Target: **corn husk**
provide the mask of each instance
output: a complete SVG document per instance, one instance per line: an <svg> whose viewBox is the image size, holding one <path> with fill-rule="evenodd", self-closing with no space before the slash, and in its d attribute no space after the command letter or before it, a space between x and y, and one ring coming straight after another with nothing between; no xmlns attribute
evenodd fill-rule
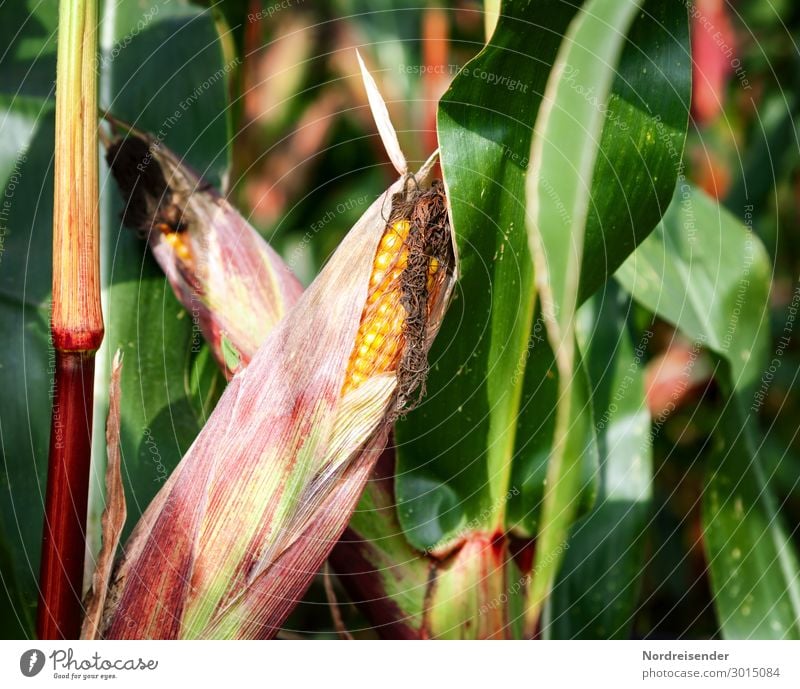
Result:
<svg viewBox="0 0 800 689"><path fill-rule="evenodd" d="M517 571L507 552L504 537L475 531L468 534L459 548L446 559L438 564L428 594L424 635L429 638L444 639L503 639L512 638L512 621L509 615L509 600L516 598L520 602L527 583L526 577L513 577L508 574Z"/></svg>
<svg viewBox="0 0 800 689"><path fill-rule="evenodd" d="M486 546L480 534L466 534L441 557L419 552L407 542L397 518L393 486L394 456L391 448L383 452L380 470L372 473L357 507L354 502L377 453L385 442L382 433L350 468L338 490L328 494L326 503L318 506L312 520L299 530L294 545L275 562L266 589L281 588L280 599L274 598L257 625L271 635L302 595L319 559L314 548L307 547L310 540L334 541L342 526L336 510L356 513L331 553L330 561L348 593L381 637L411 639L474 636L478 638L499 638L509 633L506 605L502 602L502 571L496 551ZM264 311L265 299L249 302L246 294L235 290L208 311L210 321L236 324L237 319L260 323L265 331L277 325L274 315ZM231 327L228 342L212 335L208 340L218 360L226 360L225 345L240 353L240 370L245 367L256 350L252 340L242 340L237 336L247 328ZM221 285L238 283L255 284L271 279L268 271L260 270L258 261L243 265L217 264L224 276L216 282ZM191 264L179 264L180 258L164 249L159 261L188 278L172 281L173 286L198 283L191 275ZM173 179L197 179L181 166L169 168ZM161 147L156 152L156 160L178 161L174 154ZM216 227L194 228L199 235L215 235ZM203 186L193 193L218 196ZM288 302L298 297L293 292L280 296ZM276 269L279 276L289 269L281 264ZM273 265L280 260L270 251L269 258ZM240 231L255 234L250 226ZM356 426L352 431L357 435L362 431ZM269 294L269 284L261 292ZM154 236L160 247L161 236ZM238 275L224 275L238 270Z"/></svg>
<svg viewBox="0 0 800 689"><path fill-rule="evenodd" d="M99 635L101 622L116 552L120 541L127 513L121 467L120 430L121 418L120 404L121 392L122 353L118 350L115 354L112 364L109 395L109 408L106 426L106 436L107 458L105 482L105 507L101 521L102 546L95 562L95 568L92 578L92 586L85 608L85 612L80 635L80 639L95 639Z"/></svg>
<svg viewBox="0 0 800 689"><path fill-rule="evenodd" d="M271 636L313 577L343 529L384 444L391 421L402 411L397 370L377 373L353 389L345 389L345 378L367 298L376 250L383 235L393 196L406 186L401 178L365 212L319 275L288 315L275 327L248 366L232 380L202 432L137 525L113 580L104 617L105 638L258 638ZM429 298L426 347L437 331L452 285L452 274L445 272ZM424 182L430 164L416 178Z"/></svg>
<svg viewBox="0 0 800 689"><path fill-rule="evenodd" d="M106 159L126 199L123 221L147 238L154 256L166 275L177 297L185 307L200 330L229 378L244 368L268 334L296 302L302 292L302 285L278 255L249 223L212 187L203 181L170 150L148 135L107 116L116 131L125 134L108 144Z"/></svg>
<svg viewBox="0 0 800 689"><path fill-rule="evenodd" d="M384 639L420 639L428 636L425 626L430 592L437 573L437 561L409 545L398 519L393 485L395 465L394 447L387 447L374 470L347 527L331 553L329 561L350 599L370 623L372 630Z"/></svg>
<svg viewBox="0 0 800 689"><path fill-rule="evenodd" d="M347 528L331 553L329 560L350 598L382 639L498 639L515 638L515 619L521 619L521 603L530 578L521 572L509 553L507 540L500 534L490 534L476 530L466 531L445 555L440 556L415 550L407 541L397 518L397 509L393 489L394 457L390 447L381 458Z"/></svg>
<svg viewBox="0 0 800 689"><path fill-rule="evenodd" d="M368 482L360 509L361 518L354 519L350 530L334 550L333 565L354 601L363 602L364 612L382 634L394 637L418 638L422 629L422 612L431 560L408 545L395 516L391 476L385 475ZM203 330L214 356L230 374L230 350L238 352L236 371L245 368L257 349L253 336L242 339L241 334L253 330L247 324L256 324L267 335L277 324L276 309L267 309L270 294L284 301L284 308L290 307L300 296L299 290L273 291L271 274L285 275L290 269L269 249L265 254L270 270L262 270L263 261L228 263L217 262L216 269L221 275L214 281L220 286L242 284L254 285L263 298L251 300L242 290L234 289L212 307L204 307L204 322L212 325ZM193 266L212 264L201 252L203 248L219 244L229 231L198 221L186 228L190 234L215 239L196 243L195 263L184 262L156 228L159 206L151 200L146 205L152 215L126 213L126 222L136 229L150 228L147 234L157 250L158 261L172 277L170 281L178 296L188 308L198 300L187 286L201 284L202 276L192 274ZM108 158L117 179L125 180L133 176L124 166L137 166L149 153L152 139L127 127L127 138L110 147ZM179 157L164 147L153 148L153 164L168 170L160 175L179 181L184 188L197 176L176 162ZM204 207L217 202L218 194L199 184L188 198L192 207ZM240 224L240 232L256 247L263 245L254 228ZM136 192L131 184L122 184L127 208L137 205ZM376 121L384 121L383 131L391 127L385 107L375 114ZM373 100L380 97L375 87L366 83ZM219 336L223 323L229 324L224 338ZM158 190L162 186L146 182L144 186ZM393 466L394 460L388 452L386 464ZM188 213L186 217L198 218L197 214Z"/></svg>
<svg viewBox="0 0 800 689"><path fill-rule="evenodd" d="M270 271L259 270L260 261L233 264L210 260L203 253L208 247L223 243L230 234L207 222L216 216L191 210L219 202L218 195L197 181L197 176L181 166L177 157L145 136L128 130L128 136L142 140L126 147L116 144L109 153L109 161L129 200L128 207L143 209L145 213L125 213L128 224L146 232L181 301L189 308L199 291L195 286L204 282L203 275L192 275L197 266L213 264L220 274L217 285L244 284L263 286L264 299L251 300L243 290L230 291L208 307L208 320L212 323L229 323L225 337L218 337L220 327L203 329L217 359L228 365L230 348L238 353L238 371L248 364L255 348L254 338L240 339L248 323L260 323L265 336L278 320L264 311L270 299L282 299L286 307L300 294L294 289L280 291L262 283L275 273L281 278L288 270L270 250L266 256ZM308 547L307 539L329 545L342 528L341 512L351 512L377 453L384 444L386 423L345 469L331 492L319 491L323 497L315 509L298 511L293 523L306 525L296 529L294 544L276 559L260 586L281 588L280 600L274 598L247 634L270 635L302 594L319 561L319 547ZM389 544L385 538L377 539L388 547L376 549L376 542L360 542L370 563L375 563L374 551L392 559L398 546L407 557L390 569L382 567L351 580L370 587L376 579L387 584L385 591L375 599L374 613L391 622L380 629L392 636L418 637L421 629L422 607L430 559L414 551L404 540L398 526ZM383 100L359 57L366 90L381 137L398 172L405 175L407 168ZM177 201L190 211L181 216L181 231L189 230L189 236L216 237L216 241L202 240L194 244L193 260L187 261L176 248L175 239L158 230L159 217ZM143 158L152 159L155 172L178 182L181 192L163 191L166 183L145 181L151 193L138 197L128 172L134 162L139 167ZM383 521L396 522L391 499L391 476L369 481L363 503L379 509ZM337 434L340 451L360 439L363 429L345 421ZM165 506L157 500L141 523L146 523ZM239 232L257 238L256 232L239 218ZM353 552L348 543L341 543L338 550L348 562ZM409 596L402 589L413 579L416 583ZM262 607L258 594L249 609ZM333 477L339 465L335 463L325 479ZM232 217L235 211L227 207L222 217ZM283 567L283 561L292 561L292 567ZM240 320L245 327L235 327Z"/></svg>

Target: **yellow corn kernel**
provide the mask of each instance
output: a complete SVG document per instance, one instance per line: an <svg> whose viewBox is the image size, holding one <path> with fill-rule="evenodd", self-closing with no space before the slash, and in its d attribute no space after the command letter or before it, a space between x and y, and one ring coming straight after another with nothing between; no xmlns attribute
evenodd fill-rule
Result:
<svg viewBox="0 0 800 689"><path fill-rule="evenodd" d="M400 220L387 227L376 251L370 282L370 291L363 311L355 346L351 355L342 393L354 389L370 376L386 372L397 367L403 346L402 326L406 309L400 304L401 292L400 276L408 257L408 250L405 244L411 226L407 220Z"/></svg>
<svg viewBox="0 0 800 689"><path fill-rule="evenodd" d="M175 232L166 232L162 234L163 239L172 247L178 257L182 260L188 262L192 256L189 248L179 233Z"/></svg>
<svg viewBox="0 0 800 689"><path fill-rule="evenodd" d="M435 283L435 275L431 274L430 273L426 281L426 287L429 294L433 291Z"/></svg>

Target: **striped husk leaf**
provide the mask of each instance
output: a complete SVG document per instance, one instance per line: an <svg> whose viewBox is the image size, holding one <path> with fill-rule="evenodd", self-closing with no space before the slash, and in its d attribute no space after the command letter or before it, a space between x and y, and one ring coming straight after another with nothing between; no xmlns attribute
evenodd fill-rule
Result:
<svg viewBox="0 0 800 689"><path fill-rule="evenodd" d="M391 421L414 401L425 376L421 360L438 328L454 280L449 225L441 189L433 186L423 200L415 189L425 178L424 171L416 180L400 179L360 219L315 281L257 351L249 366L232 379L210 420L133 532L113 581L104 618L104 635L108 638L253 638L271 636L321 565L346 523L385 441ZM385 238L404 230L403 221L409 223L408 238L396 244ZM420 211L427 210L428 225L421 226Z"/></svg>

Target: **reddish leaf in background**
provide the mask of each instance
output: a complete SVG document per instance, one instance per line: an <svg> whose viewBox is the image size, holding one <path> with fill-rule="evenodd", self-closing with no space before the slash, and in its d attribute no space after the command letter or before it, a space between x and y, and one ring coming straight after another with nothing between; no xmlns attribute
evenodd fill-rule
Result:
<svg viewBox="0 0 800 689"><path fill-rule="evenodd" d="M713 366L708 356L698 345L694 345L682 339L675 339L663 353L652 360L647 366L645 384L647 405L654 418L664 418L688 400L693 399L704 389L714 373Z"/></svg>
<svg viewBox="0 0 800 689"><path fill-rule="evenodd" d="M704 124L716 117L722 109L724 103L726 82L732 70L732 62L736 56L735 34L727 12L725 0L697 0L691 12L692 20L693 85L692 113L698 124Z"/></svg>
<svg viewBox="0 0 800 689"><path fill-rule="evenodd" d="M692 174L695 184L714 199L724 199L731 185L731 168L720 152L713 149L706 145L702 146L695 144L689 152L692 168Z"/></svg>
<svg viewBox="0 0 800 689"><path fill-rule="evenodd" d="M449 66L449 33L448 18L446 12L439 8L428 8L423 15L423 61L426 68L424 79L424 89L425 107L423 129L423 134L425 141L425 152L433 152L438 146L436 119L439 100L446 90L452 78Z"/></svg>

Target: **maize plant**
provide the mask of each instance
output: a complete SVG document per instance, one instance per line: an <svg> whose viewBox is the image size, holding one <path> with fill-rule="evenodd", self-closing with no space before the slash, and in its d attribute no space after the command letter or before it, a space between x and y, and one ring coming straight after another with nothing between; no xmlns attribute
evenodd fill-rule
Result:
<svg viewBox="0 0 800 689"><path fill-rule="evenodd" d="M65 1L0 7L3 44L0 240L0 306L5 330L0 427L4 490L0 502L0 621L4 637L111 639L395 638L422 639L797 638L800 634L800 573L794 527L799 517L791 438L775 423L795 404L793 254L777 233L793 206L794 98L785 31L797 18L737 6L736 17L714 3L665 3L658 0L502 0L482 8L376 6L361 14L338 0L325 7L232 3ZM752 36L767 37L767 60L753 58ZM709 39L708 22L720 25L723 47Z"/></svg>

